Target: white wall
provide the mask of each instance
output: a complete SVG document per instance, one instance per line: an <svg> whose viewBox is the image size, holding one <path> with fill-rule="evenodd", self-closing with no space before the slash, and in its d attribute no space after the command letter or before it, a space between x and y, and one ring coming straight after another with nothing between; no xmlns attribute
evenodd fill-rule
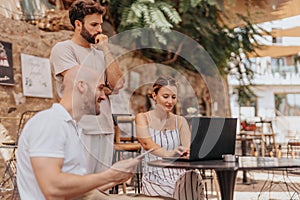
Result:
<svg viewBox="0 0 300 200"><path fill-rule="evenodd" d="M258 96L257 103L258 116L260 116L264 119L271 119L273 122L273 126L274 130L277 135L276 138L279 142L283 142L284 144L287 140L295 137L300 138L300 116L275 116L275 104L274 93L300 93L300 85L296 86L256 86L255 91Z"/></svg>
<svg viewBox="0 0 300 200"><path fill-rule="evenodd" d="M270 86L262 85L260 86L254 86L253 90L257 96L257 115L263 119L268 120L272 120L273 128L276 134L276 138L277 142L282 143L286 143L289 139L298 138L300 139L300 116L275 116L275 99L274 94L279 93L300 93L300 85L294 86L296 85L290 86L283 85L281 86L277 85ZM233 113L237 118L239 109L237 103L230 102ZM231 100L236 100L236 98L232 98Z"/></svg>

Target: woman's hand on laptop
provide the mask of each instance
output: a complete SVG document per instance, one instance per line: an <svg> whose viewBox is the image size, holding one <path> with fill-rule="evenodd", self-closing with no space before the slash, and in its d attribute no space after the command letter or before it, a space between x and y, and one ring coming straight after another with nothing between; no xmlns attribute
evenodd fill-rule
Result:
<svg viewBox="0 0 300 200"><path fill-rule="evenodd" d="M188 156L189 158L189 148L182 146L180 146L176 148L172 153L173 155L170 156L172 157L186 157Z"/></svg>
<svg viewBox="0 0 300 200"><path fill-rule="evenodd" d="M187 158L187 160L190 156L190 149L188 149L185 153L180 156L180 157L185 158Z"/></svg>

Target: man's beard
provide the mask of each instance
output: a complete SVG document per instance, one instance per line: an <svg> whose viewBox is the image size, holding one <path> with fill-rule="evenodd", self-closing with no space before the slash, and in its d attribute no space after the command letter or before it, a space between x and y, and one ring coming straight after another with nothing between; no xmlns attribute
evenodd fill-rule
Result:
<svg viewBox="0 0 300 200"><path fill-rule="evenodd" d="M95 40L96 36L100 33L94 34L96 35L92 35L85 29L84 24L81 32L80 35L86 40L90 43L93 44L95 44Z"/></svg>
<svg viewBox="0 0 300 200"><path fill-rule="evenodd" d="M85 114L88 115L99 115L99 111L96 108L96 106L94 102L90 102L92 101L88 98L90 97L85 97L86 99L84 100L83 109Z"/></svg>

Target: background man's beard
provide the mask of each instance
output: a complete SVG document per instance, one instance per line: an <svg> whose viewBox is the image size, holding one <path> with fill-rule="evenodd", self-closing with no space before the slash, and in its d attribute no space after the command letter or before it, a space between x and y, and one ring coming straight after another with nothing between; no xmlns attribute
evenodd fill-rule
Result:
<svg viewBox="0 0 300 200"><path fill-rule="evenodd" d="M83 28L80 34L82 37L90 43L95 44L95 39L98 34L92 35L84 28Z"/></svg>

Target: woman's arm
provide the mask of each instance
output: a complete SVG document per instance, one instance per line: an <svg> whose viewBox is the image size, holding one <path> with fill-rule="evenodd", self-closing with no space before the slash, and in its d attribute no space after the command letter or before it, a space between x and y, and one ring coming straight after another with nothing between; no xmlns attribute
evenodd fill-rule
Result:
<svg viewBox="0 0 300 200"><path fill-rule="evenodd" d="M191 133L190 128L185 118L181 116L179 116L179 130L181 145L189 149L188 150L189 152L191 140Z"/></svg>
<svg viewBox="0 0 300 200"><path fill-rule="evenodd" d="M185 148L181 146L177 148L173 151L168 151L157 144L153 141L151 135L149 131L149 126L147 118L146 113L139 113L136 117L135 119L136 129L137 138L145 150L148 150L152 148L157 149L153 151L152 154L159 157L168 157L177 156L181 155L186 152L186 149Z"/></svg>
<svg viewBox="0 0 300 200"><path fill-rule="evenodd" d="M178 118L180 119L179 122L179 131L181 143L182 145L188 148L190 148L191 137L191 133L190 128L185 118L181 116Z"/></svg>

